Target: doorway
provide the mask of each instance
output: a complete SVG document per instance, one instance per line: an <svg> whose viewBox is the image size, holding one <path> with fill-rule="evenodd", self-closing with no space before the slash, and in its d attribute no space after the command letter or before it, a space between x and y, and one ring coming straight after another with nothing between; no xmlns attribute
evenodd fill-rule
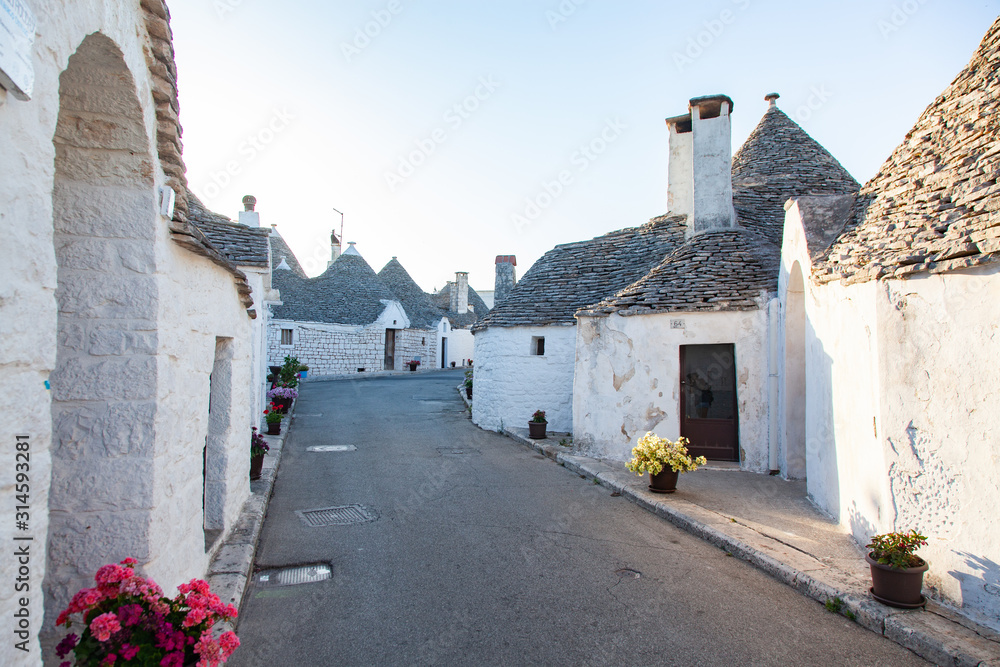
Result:
<svg viewBox="0 0 1000 667"><path fill-rule="evenodd" d="M441 343L441 369L447 368L447 338L442 338Z"/></svg>
<svg viewBox="0 0 1000 667"><path fill-rule="evenodd" d="M703 456L709 460L739 461L735 355L734 344L715 344L711 345L689 345L680 347L681 388L680 397L680 431L690 442L689 449L692 456Z"/></svg>
<svg viewBox="0 0 1000 667"><path fill-rule="evenodd" d="M395 359L396 334L396 330L390 329L386 329L385 346L385 355L384 366L385 370L395 370L394 357Z"/></svg>

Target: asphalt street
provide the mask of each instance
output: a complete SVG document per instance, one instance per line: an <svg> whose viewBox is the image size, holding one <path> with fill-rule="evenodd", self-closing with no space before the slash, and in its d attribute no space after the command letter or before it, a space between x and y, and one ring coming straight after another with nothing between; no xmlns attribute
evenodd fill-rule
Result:
<svg viewBox="0 0 1000 667"><path fill-rule="evenodd" d="M435 372L351 380L309 382L303 386L258 547L256 568L269 574L267 583L255 576L245 598L238 631L242 644L229 662L235 667L266 665L911 665L928 664L905 649L831 612L745 563L692 536L501 435L480 430L472 424L456 389L462 372ZM332 566L331 579L282 587L272 569L318 564ZM358 505L362 523L310 526L301 511ZM314 452L308 447L355 446L355 451Z"/></svg>

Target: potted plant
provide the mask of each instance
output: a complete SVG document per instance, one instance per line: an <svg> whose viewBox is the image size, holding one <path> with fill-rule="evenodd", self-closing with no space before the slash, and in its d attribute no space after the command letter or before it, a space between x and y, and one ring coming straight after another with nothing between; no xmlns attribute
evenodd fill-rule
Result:
<svg viewBox="0 0 1000 667"><path fill-rule="evenodd" d="M264 410L265 420L268 426L267 435L280 435L281 425L283 416L282 413L276 410L274 405L272 403L269 408Z"/></svg>
<svg viewBox="0 0 1000 667"><path fill-rule="evenodd" d="M411 372L415 372L420 364L420 360L412 360L408 362L407 362L410 370Z"/></svg>
<svg viewBox="0 0 1000 667"><path fill-rule="evenodd" d="M280 385L270 389L267 393L267 397L278 412L284 414L291 406L293 400L298 397L298 392L295 388Z"/></svg>
<svg viewBox="0 0 1000 667"><path fill-rule="evenodd" d="M298 377L300 364L296 357L286 356L283 364L277 373L281 384L288 387L296 387L298 383Z"/></svg>
<svg viewBox="0 0 1000 667"><path fill-rule="evenodd" d="M546 429L547 425L546 414L543 410L536 410L533 414L531 419L528 423L529 431L529 437L533 439L546 439Z"/></svg>
<svg viewBox="0 0 1000 667"><path fill-rule="evenodd" d="M304 364L299 364L299 378L304 379L308 377L309 366Z"/></svg>
<svg viewBox="0 0 1000 667"><path fill-rule="evenodd" d="M250 471L250 480L256 480L260 479L264 460L266 454L269 450L269 445L267 444L263 434L259 433L257 427L252 427L252 431L250 453L251 460Z"/></svg>
<svg viewBox="0 0 1000 667"><path fill-rule="evenodd" d="M649 474L649 490L655 493L673 493L676 489L677 480L680 473L697 470L698 466L706 465L707 461L703 456L691 457L687 448L689 441L682 436L675 442L660 437L648 431L638 442L637 446L632 451L632 459L626 463L626 468L639 476L645 473Z"/></svg>
<svg viewBox="0 0 1000 667"><path fill-rule="evenodd" d="M473 371L465 371L465 377L464 384L467 398L471 400L473 396Z"/></svg>
<svg viewBox="0 0 1000 667"><path fill-rule="evenodd" d="M67 634L55 649L59 658L66 658L72 651L77 667L119 664L183 666L188 665L218 665L225 662L240 643L234 631L226 631L216 636L212 629L218 623L232 621L238 615L235 606L222 603L204 580L194 579L177 587L179 592L173 599L165 597L160 587L153 581L134 573L135 558L126 558L119 563L102 566L95 575L96 587L81 589L57 618L56 625L71 628L77 615L82 626L80 635Z"/></svg>
<svg viewBox="0 0 1000 667"><path fill-rule="evenodd" d="M870 592L875 599L886 605L902 608L918 608L924 605L925 600L921 593L923 574L928 568L928 563L914 553L918 548L927 544L927 537L918 533L914 530L904 533L897 532L875 535L867 546L871 551L865 557L870 566L873 586Z"/></svg>

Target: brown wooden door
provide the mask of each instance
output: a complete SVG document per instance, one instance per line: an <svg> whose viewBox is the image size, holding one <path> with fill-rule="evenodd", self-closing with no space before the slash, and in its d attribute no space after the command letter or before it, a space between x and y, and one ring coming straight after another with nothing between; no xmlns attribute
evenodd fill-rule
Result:
<svg viewBox="0 0 1000 667"><path fill-rule="evenodd" d="M385 370L395 370L394 358L395 354L395 339L396 330L390 329L386 329L385 348Z"/></svg>
<svg viewBox="0 0 1000 667"><path fill-rule="evenodd" d="M729 344L715 345L692 345L680 347L681 388L680 410L681 414L681 434L690 441L689 450L693 456L703 456L712 460L738 461L738 406L737 401L734 345Z"/></svg>

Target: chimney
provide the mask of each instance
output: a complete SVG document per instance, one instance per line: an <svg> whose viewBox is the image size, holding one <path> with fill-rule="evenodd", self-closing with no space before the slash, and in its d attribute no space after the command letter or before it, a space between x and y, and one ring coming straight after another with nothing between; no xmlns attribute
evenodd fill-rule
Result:
<svg viewBox="0 0 1000 667"><path fill-rule="evenodd" d="M724 94L690 99L688 114L667 119L670 135L670 155L668 179L668 208L671 213L687 215L688 235L717 229L734 228L736 219L732 201L732 186L731 113L734 102Z"/></svg>
<svg viewBox="0 0 1000 667"><path fill-rule="evenodd" d="M331 259L328 263L328 267L334 263L340 256L342 247L341 242L336 235L335 230L331 232Z"/></svg>
<svg viewBox="0 0 1000 667"><path fill-rule="evenodd" d="M498 255L495 262L496 266L495 288L494 295L494 307L507 297L513 289L516 283L516 256L512 255Z"/></svg>
<svg viewBox="0 0 1000 667"><path fill-rule="evenodd" d="M469 312L468 276L468 272L456 272L456 279L452 287L450 298L450 307L451 311L459 314L463 314Z"/></svg>
<svg viewBox="0 0 1000 667"><path fill-rule="evenodd" d="M254 211L255 206L257 199L251 195L245 195L242 200L245 210L239 213L239 223L251 227L260 227L260 222L259 213Z"/></svg>

